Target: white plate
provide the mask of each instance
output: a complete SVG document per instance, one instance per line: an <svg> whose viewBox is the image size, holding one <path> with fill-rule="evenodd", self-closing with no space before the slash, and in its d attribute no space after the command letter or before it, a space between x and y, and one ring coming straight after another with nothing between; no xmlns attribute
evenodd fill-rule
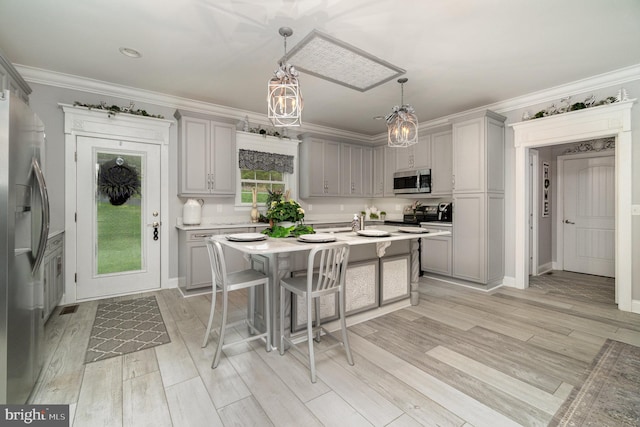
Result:
<svg viewBox="0 0 640 427"><path fill-rule="evenodd" d="M246 242L264 240L268 237L266 235L259 233L240 233L236 234L225 235L225 238L231 241Z"/></svg>
<svg viewBox="0 0 640 427"><path fill-rule="evenodd" d="M425 229L420 227L399 227L397 231L399 232L412 233L420 234L424 233L428 233L428 230Z"/></svg>
<svg viewBox="0 0 640 427"><path fill-rule="evenodd" d="M383 237L390 236L390 233L387 231L375 229L367 229L363 230L358 230L356 234L369 237Z"/></svg>
<svg viewBox="0 0 640 427"><path fill-rule="evenodd" d="M298 241L312 243L318 243L331 242L336 241L336 236L332 234L326 233L318 233L314 234L308 234L302 235L297 238Z"/></svg>

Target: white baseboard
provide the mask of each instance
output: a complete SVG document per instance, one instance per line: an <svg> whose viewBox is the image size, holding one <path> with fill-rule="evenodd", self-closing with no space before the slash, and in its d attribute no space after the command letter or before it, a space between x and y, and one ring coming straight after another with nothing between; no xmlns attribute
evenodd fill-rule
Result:
<svg viewBox="0 0 640 427"><path fill-rule="evenodd" d="M554 261L552 263L552 269L555 270L563 270L563 268L558 262Z"/></svg>
<svg viewBox="0 0 640 427"><path fill-rule="evenodd" d="M163 289L177 288L179 284L179 280L178 277L174 277L176 278L169 278L164 282L164 286L162 286L162 290Z"/></svg>
<svg viewBox="0 0 640 427"><path fill-rule="evenodd" d="M537 270L537 274L540 275L544 274L554 269L553 264L553 262L549 262L542 265L539 265Z"/></svg>
<svg viewBox="0 0 640 427"><path fill-rule="evenodd" d="M517 287L516 284L515 277L509 276L504 276L502 283L503 286L510 287Z"/></svg>
<svg viewBox="0 0 640 427"><path fill-rule="evenodd" d="M640 300L632 300L631 303L631 312L635 313L640 314Z"/></svg>

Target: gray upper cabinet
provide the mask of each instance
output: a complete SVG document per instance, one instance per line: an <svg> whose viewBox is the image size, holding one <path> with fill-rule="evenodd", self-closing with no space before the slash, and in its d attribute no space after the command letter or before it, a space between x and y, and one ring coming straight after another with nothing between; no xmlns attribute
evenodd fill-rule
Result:
<svg viewBox="0 0 640 427"><path fill-rule="evenodd" d="M373 150L373 162L372 185L372 197L384 197L385 183L386 174L385 163L385 146L376 146Z"/></svg>
<svg viewBox="0 0 640 427"><path fill-rule="evenodd" d="M179 191L179 196L235 195L236 159L235 125L205 118L192 116L185 112L177 111L175 115L178 121L180 143L179 154L180 158Z"/></svg>
<svg viewBox="0 0 640 427"><path fill-rule="evenodd" d="M373 149L370 147L362 147L362 192L364 197L373 197L373 169L374 171Z"/></svg>
<svg viewBox="0 0 640 427"><path fill-rule="evenodd" d="M397 147L393 148L396 152L395 158L396 160L396 171L411 170L423 169L431 167L431 144L430 135L425 135L423 136L419 136L419 142L408 147Z"/></svg>
<svg viewBox="0 0 640 427"><path fill-rule="evenodd" d="M431 136L431 166L432 188L431 195L436 196L451 195L452 191L452 131L447 131L436 133Z"/></svg>
<svg viewBox="0 0 640 427"><path fill-rule="evenodd" d="M504 192L504 117L487 110L482 116L459 121L453 124L453 191L461 193L484 192Z"/></svg>
<svg viewBox="0 0 640 427"><path fill-rule="evenodd" d="M350 144L341 144L341 196L367 197L371 197L372 193L373 165L373 148Z"/></svg>
<svg viewBox="0 0 640 427"><path fill-rule="evenodd" d="M337 142L305 137L300 146L300 163L302 166L300 169L300 191L301 197L335 197L341 195L341 164L340 159L341 149L341 145Z"/></svg>
<svg viewBox="0 0 640 427"><path fill-rule="evenodd" d="M396 170L396 153L399 149L392 147L384 146L384 181L383 185L384 189L383 194L384 197L394 197L395 195L393 187L393 176Z"/></svg>

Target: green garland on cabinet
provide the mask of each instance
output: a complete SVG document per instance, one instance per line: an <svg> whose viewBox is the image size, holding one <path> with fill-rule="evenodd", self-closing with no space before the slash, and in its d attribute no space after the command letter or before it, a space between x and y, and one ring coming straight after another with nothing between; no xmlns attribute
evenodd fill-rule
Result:
<svg viewBox="0 0 640 427"><path fill-rule="evenodd" d="M75 101L73 105L88 108L89 110L93 109L102 110L108 111L108 116L110 117L118 113L123 113L147 117L155 118L164 119L164 116L160 115L154 115L150 114L145 110L139 109L135 109L133 102L127 107L120 107L116 105L108 106L104 101L99 104L87 104Z"/></svg>

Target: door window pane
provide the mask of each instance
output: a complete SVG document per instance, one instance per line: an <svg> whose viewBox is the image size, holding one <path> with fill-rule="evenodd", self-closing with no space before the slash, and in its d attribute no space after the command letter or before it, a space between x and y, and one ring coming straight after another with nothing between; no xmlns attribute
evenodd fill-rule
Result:
<svg viewBox="0 0 640 427"><path fill-rule="evenodd" d="M97 274L109 274L139 270L143 269L143 245L142 241L143 231L142 210L143 184L143 155L137 155L108 152L96 152L96 225L97 233L95 242Z"/></svg>

